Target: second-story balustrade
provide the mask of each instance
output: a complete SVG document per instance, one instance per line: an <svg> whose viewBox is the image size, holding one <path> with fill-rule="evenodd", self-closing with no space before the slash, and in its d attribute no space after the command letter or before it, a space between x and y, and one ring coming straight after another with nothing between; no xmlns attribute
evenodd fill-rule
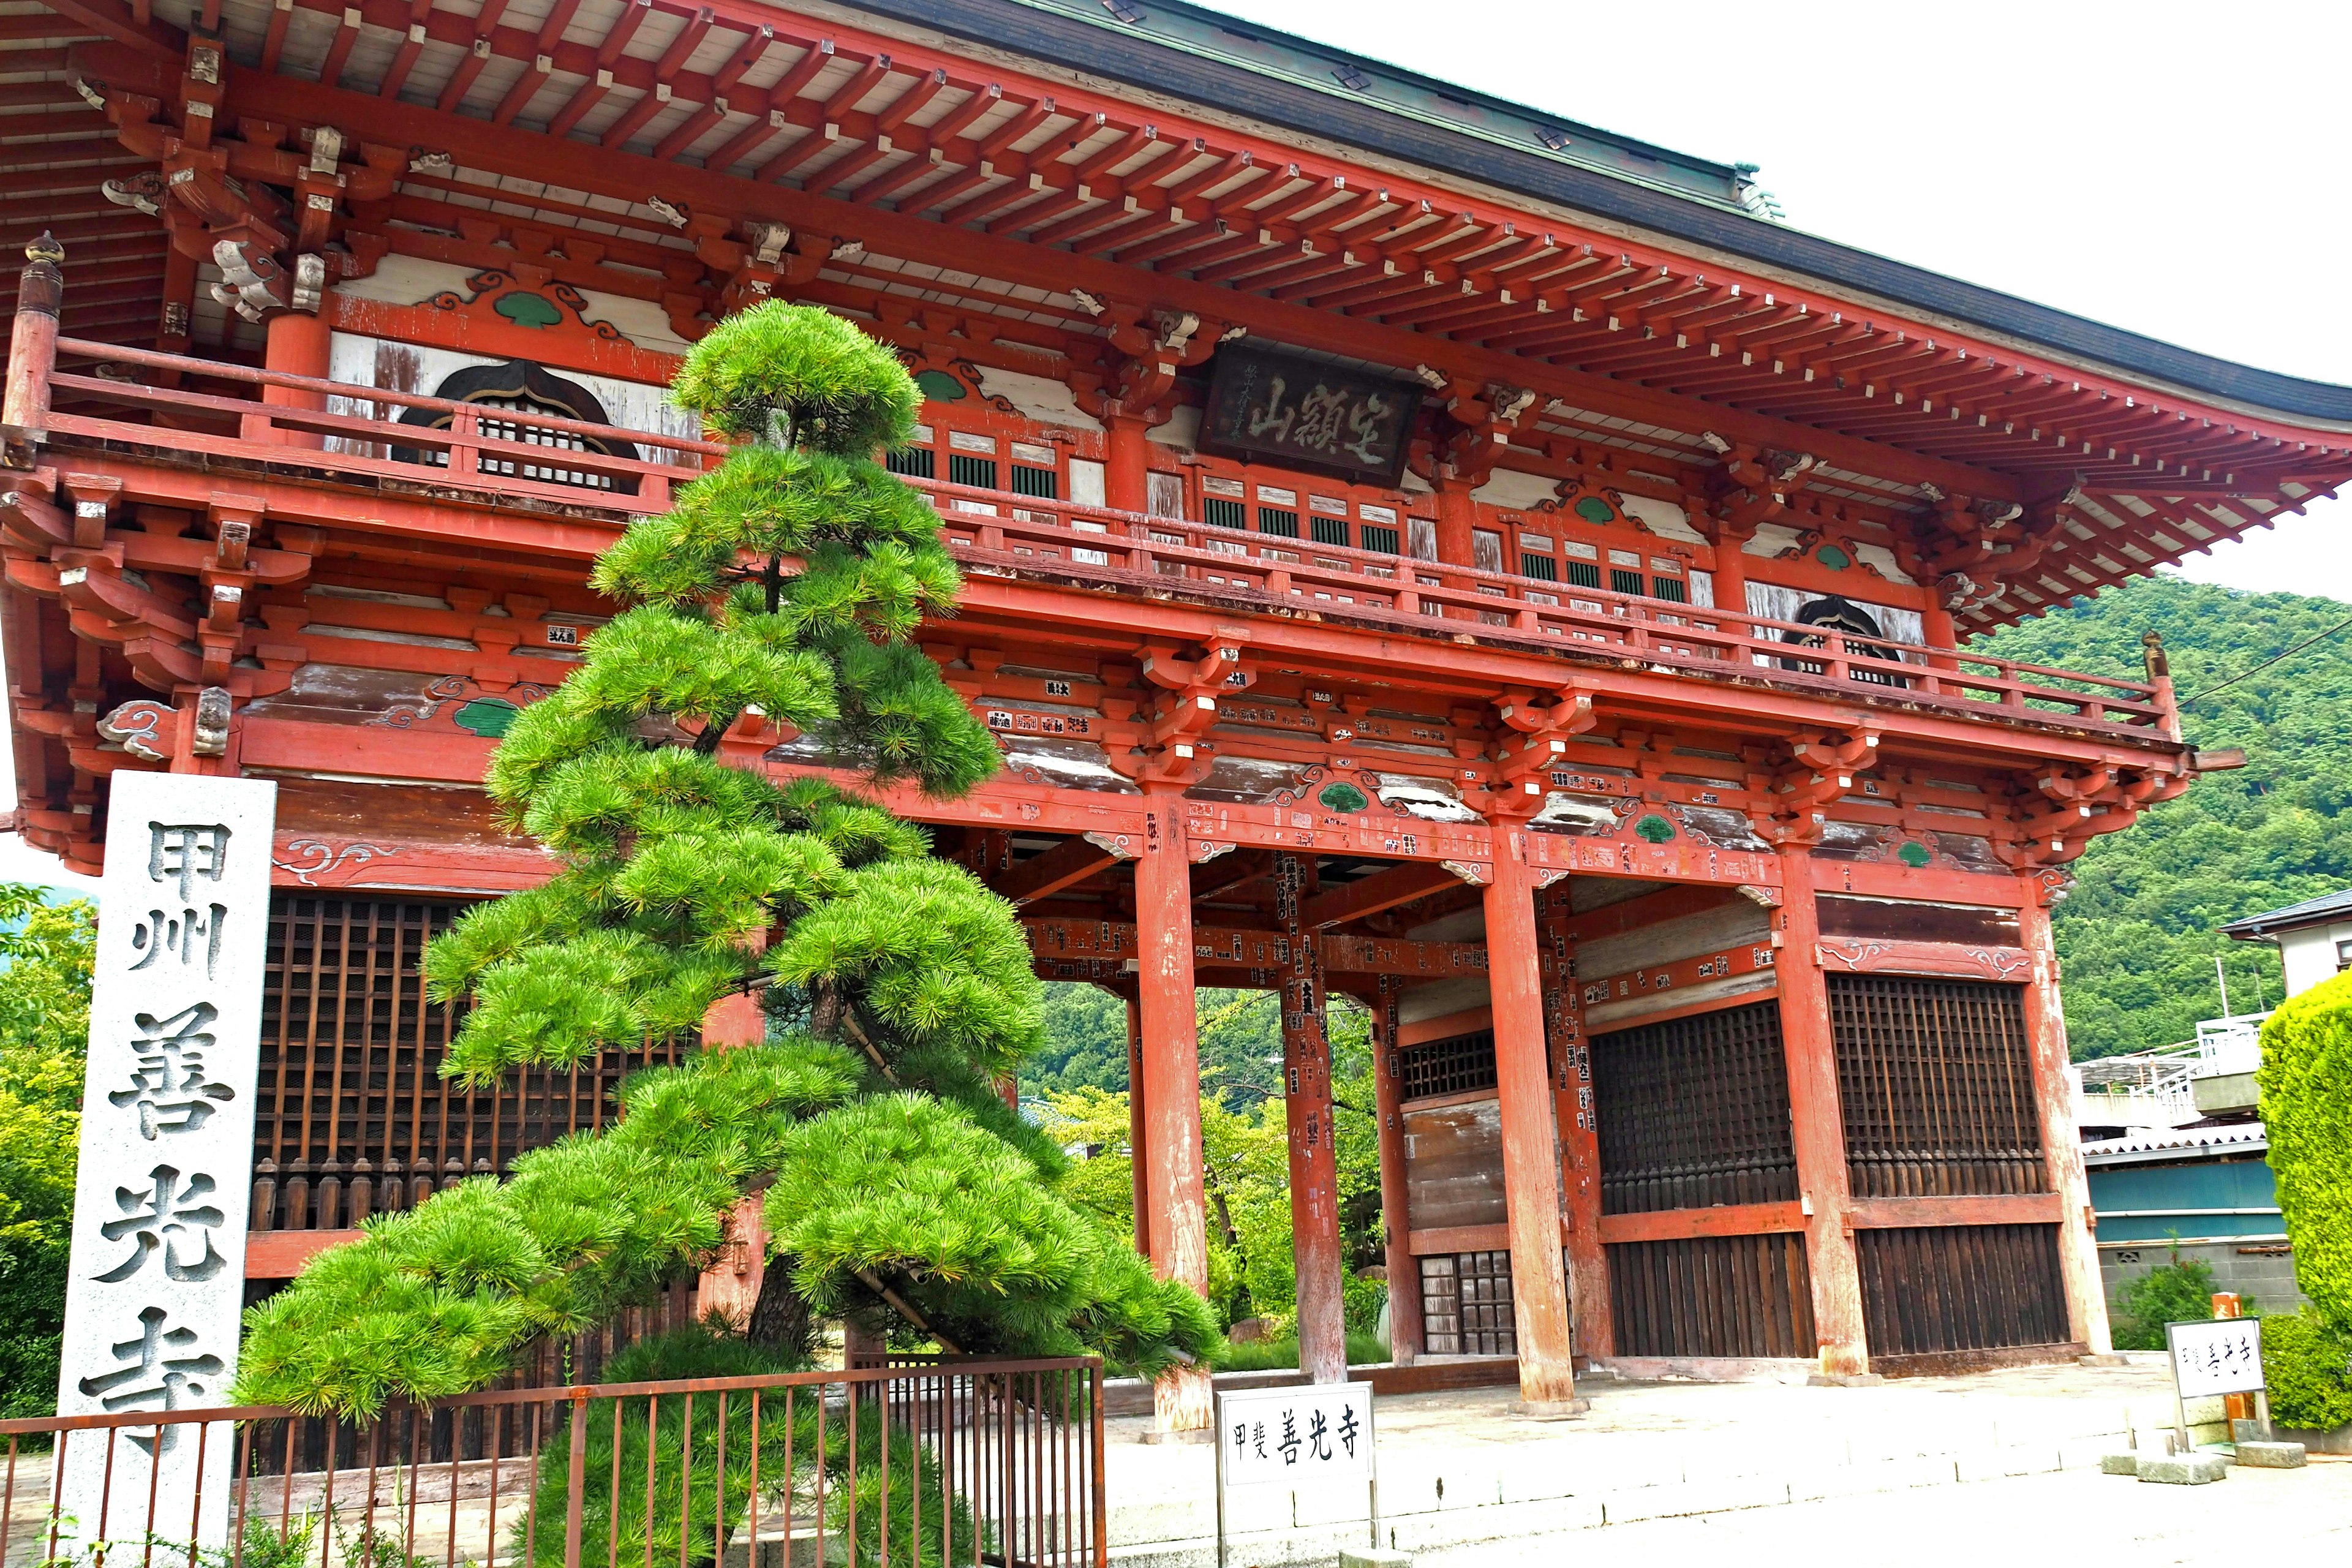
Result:
<svg viewBox="0 0 2352 1568"><path fill-rule="evenodd" d="M2168 682L2048 668L1890 637L1853 605L1816 595L1802 621L1688 602L1682 578L1616 570L1622 591L1581 580L1442 563L1402 552L1399 531L1380 522L1312 518L1318 539L1210 505L1206 521L1121 511L1058 496L1049 447L1035 464L950 456L944 479L923 446L893 465L940 510L944 538L971 575L1032 579L1095 593L1219 605L1234 613L1301 618L1389 637L1541 650L1573 670L1667 676L1721 686L1748 686L2028 729L2046 726L2166 749L2177 744L2177 718ZM77 455L168 468L282 473L316 483L624 524L629 516L665 510L676 489L726 450L719 444L570 418L527 392L483 400L385 394L379 389L67 339L48 376L47 461L69 467Z"/></svg>

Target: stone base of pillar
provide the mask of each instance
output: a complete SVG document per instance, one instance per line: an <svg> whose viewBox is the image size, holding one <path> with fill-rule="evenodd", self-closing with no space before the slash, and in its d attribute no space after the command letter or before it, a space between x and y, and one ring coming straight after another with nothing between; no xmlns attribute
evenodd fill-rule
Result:
<svg viewBox="0 0 2352 1568"><path fill-rule="evenodd" d="M1514 1417L1537 1420L1563 1420L1580 1417L1591 1411L1591 1402L1584 1397L1575 1397L1564 1400L1542 1401L1514 1401L1507 1408L1507 1413Z"/></svg>
<svg viewBox="0 0 2352 1568"><path fill-rule="evenodd" d="M1186 1440L1174 1435L1199 1432L1205 1442L1213 1422L1213 1386L1211 1373L1200 1368L1182 1368L1164 1373L1154 1384L1155 1421L1153 1429L1156 1441Z"/></svg>
<svg viewBox="0 0 2352 1568"><path fill-rule="evenodd" d="M1139 1440L1148 1445L1207 1445L1214 1439L1214 1432L1206 1426L1200 1427L1165 1430L1156 1427L1147 1430L1140 1435Z"/></svg>

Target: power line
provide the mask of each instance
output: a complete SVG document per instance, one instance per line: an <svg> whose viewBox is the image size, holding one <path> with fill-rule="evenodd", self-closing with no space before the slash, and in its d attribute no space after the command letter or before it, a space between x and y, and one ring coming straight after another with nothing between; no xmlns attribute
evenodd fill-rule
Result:
<svg viewBox="0 0 2352 1568"><path fill-rule="evenodd" d="M2352 627L2352 618L2348 618L2304 641L2211 687L2206 689L2180 701L2179 706L2186 707L2224 689L2316 644Z"/></svg>

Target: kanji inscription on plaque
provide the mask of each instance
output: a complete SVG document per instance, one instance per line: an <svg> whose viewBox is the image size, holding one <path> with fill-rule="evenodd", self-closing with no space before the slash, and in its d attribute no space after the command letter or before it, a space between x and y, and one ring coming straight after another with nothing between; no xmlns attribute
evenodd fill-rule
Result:
<svg viewBox="0 0 2352 1568"><path fill-rule="evenodd" d="M275 795L269 782L124 770L112 773L59 1394L60 1414L140 1417L226 1404L235 1372L243 1293ZM160 1424L79 1432L68 1445L57 1485L61 1536L81 1543L142 1535L152 1486L154 1518L214 1546L224 1534L233 1445L225 1428L200 1443L195 1427Z"/></svg>

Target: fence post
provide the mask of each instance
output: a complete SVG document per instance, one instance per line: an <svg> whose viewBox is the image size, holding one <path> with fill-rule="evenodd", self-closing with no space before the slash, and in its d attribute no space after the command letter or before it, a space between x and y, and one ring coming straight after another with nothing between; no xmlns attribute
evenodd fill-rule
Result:
<svg viewBox="0 0 2352 1568"><path fill-rule="evenodd" d="M27 263L19 277L17 300L13 318L4 396L0 396L0 426L5 426L5 458L8 467L31 467L32 449L45 434L62 300L64 247L47 230L23 248Z"/></svg>
<svg viewBox="0 0 2352 1568"><path fill-rule="evenodd" d="M564 1550L564 1568L580 1568L583 1526L583 1499L586 1448L586 1426L585 1420L588 1389L577 1386L571 1391L572 1403ZM494 1468L498 1461L494 1452L492 1461ZM650 1516L646 1524L650 1533Z"/></svg>
<svg viewBox="0 0 2352 1568"><path fill-rule="evenodd" d="M1105 1455L1105 1414L1103 1401L1103 1364L1097 1358L1088 1369L1091 1436L1090 1503L1094 1540L1093 1562L1096 1568L1108 1568L1107 1494L1104 1471Z"/></svg>

